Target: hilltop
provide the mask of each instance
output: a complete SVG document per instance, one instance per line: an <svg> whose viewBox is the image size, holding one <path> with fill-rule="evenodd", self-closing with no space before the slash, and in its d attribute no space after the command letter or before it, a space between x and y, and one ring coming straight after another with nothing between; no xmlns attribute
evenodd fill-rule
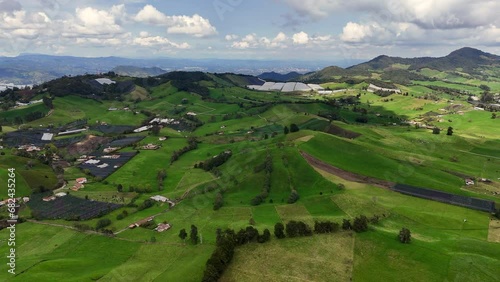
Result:
<svg viewBox="0 0 500 282"><path fill-rule="evenodd" d="M382 73L392 71L398 71L398 75L412 76L416 75L420 75L422 70L428 69L440 72L453 73L459 73L470 76L482 76L484 71L494 71L498 72L500 68L500 56L488 53L470 47L466 47L452 52L447 56L434 58L430 57L409 58L393 57L385 55L381 55L367 62L352 66L344 69L336 66L331 66L315 72L296 78L302 81L313 82L325 82L330 80L348 76L351 77L356 76L360 77L374 78L373 73Z"/></svg>

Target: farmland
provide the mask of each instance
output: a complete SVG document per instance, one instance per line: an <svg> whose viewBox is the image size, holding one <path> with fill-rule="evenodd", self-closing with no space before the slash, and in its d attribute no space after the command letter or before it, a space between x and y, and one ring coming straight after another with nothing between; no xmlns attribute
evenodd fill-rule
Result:
<svg viewBox="0 0 500 282"><path fill-rule="evenodd" d="M140 85L117 100L87 99L72 95L54 97L54 111L50 115L24 123L22 132L10 126L9 118L25 114L23 109L1 112L5 117L0 168L0 184L7 185L7 169L15 167L17 171L17 197L30 196L30 202L20 204L19 216L29 221L17 224L17 247L18 263L15 277L0 271L0 281L19 281L90 280L113 281L201 281L207 261L217 247L217 229L236 231L252 226L262 234L266 228L272 232L270 240L263 243L252 242L236 247L233 259L221 277L221 281L396 281L401 280L418 281L496 281L500 274L497 266L500 262L497 225L492 212L475 210L399 193L390 184L420 187L456 195L450 202L475 198L500 204L500 135L498 121L489 111L475 109L465 94L453 95L434 86L481 95L480 81L462 81L438 70L422 69L419 74L435 80L415 80L405 85L395 85L403 92L380 96L365 90L368 78L359 73L349 81L339 81L343 76L333 76L322 87L347 90L328 95L255 91L243 88L245 78L219 74L178 73L159 78L157 84ZM367 230L358 233L348 228L325 234L279 239L272 234L276 223L300 221L313 227L316 221L331 221L340 225L363 215L370 219ZM87 130L68 137L41 142L41 131L83 121ZM103 140L84 153L59 143L61 139L75 147L83 146L81 141L96 137ZM17 142L40 143L40 151L28 152L8 144L10 134ZM403 245L397 238L402 227L411 229L411 242ZM179 127L152 122L155 118L179 121ZM47 203L41 197L62 192L68 194ZM171 225L167 231L159 232L152 229L163 222ZM199 237L194 245L189 234L193 224ZM150 124L152 129L137 133L131 130ZM84 178L84 186L74 192L71 187ZM155 196L167 197L171 203L150 199ZM498 89L498 81L488 80L491 89ZM188 235L184 240L178 237L184 228ZM7 245L1 244L0 253L8 253ZM8 230L2 229L0 239L8 237ZM116 147L116 152L104 153L107 147ZM395 64L395 68L409 69L409 65ZM7 208L0 207L1 216L7 216ZM475 184L467 186L464 179L473 179ZM376 78L384 77L382 72L374 72ZM106 234L99 228L105 222ZM230 157L218 159L229 151Z"/></svg>

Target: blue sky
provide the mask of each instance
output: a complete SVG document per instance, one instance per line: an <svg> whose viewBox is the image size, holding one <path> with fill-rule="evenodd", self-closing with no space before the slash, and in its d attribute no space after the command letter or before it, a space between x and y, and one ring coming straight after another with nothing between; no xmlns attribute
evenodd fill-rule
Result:
<svg viewBox="0 0 500 282"><path fill-rule="evenodd" d="M198 58L324 60L366 59L382 54L411 57L420 56L442 56L460 47L469 46L500 54L500 1L492 0L406 0L352 1L330 0L157 0L98 1L94 0L73 1L69 0L0 0L0 55L11 56L21 53L36 53L85 56L164 57Z"/></svg>

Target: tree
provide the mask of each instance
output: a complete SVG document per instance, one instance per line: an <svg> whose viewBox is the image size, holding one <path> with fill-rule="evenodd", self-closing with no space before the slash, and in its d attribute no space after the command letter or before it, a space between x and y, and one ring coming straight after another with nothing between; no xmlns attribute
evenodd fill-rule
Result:
<svg viewBox="0 0 500 282"><path fill-rule="evenodd" d="M399 233L399 239L401 243L410 243L411 239L411 234L410 230L406 228L402 228Z"/></svg>
<svg viewBox="0 0 500 282"><path fill-rule="evenodd" d="M45 106L49 108L49 109L53 109L54 108L52 100L50 97L44 96L42 99Z"/></svg>
<svg viewBox="0 0 500 282"><path fill-rule="evenodd" d="M454 135L453 134L453 128L452 127L448 127L447 131L447 135L450 136Z"/></svg>
<svg viewBox="0 0 500 282"><path fill-rule="evenodd" d="M491 90L489 86L482 84L479 88L487 92L489 92Z"/></svg>
<svg viewBox="0 0 500 282"><path fill-rule="evenodd" d="M496 119L497 118L497 114L496 113L492 113L492 114L491 118L494 119ZM0 133L1 131L1 125L0 127Z"/></svg>
<svg viewBox="0 0 500 282"><path fill-rule="evenodd" d="M123 185L122 184L118 184L117 187L117 191L119 192L123 192Z"/></svg>
<svg viewBox="0 0 500 282"><path fill-rule="evenodd" d="M260 243L264 243L270 240L271 234L269 230L269 229L266 228L263 232L263 234L258 236L257 241Z"/></svg>
<svg viewBox="0 0 500 282"><path fill-rule="evenodd" d="M199 239L197 227L195 225L191 225L190 240L192 243L196 245L198 243Z"/></svg>
<svg viewBox="0 0 500 282"><path fill-rule="evenodd" d="M362 215L360 216L355 218L353 224L352 228L355 232L360 233L358 232L363 232L368 230L368 219L366 216Z"/></svg>
<svg viewBox="0 0 500 282"><path fill-rule="evenodd" d="M156 241L156 237L154 236L152 236L150 240L151 243L155 243Z"/></svg>
<svg viewBox="0 0 500 282"><path fill-rule="evenodd" d="M3 130L2 126L0 124L0 132L4 131Z"/></svg>
<svg viewBox="0 0 500 282"><path fill-rule="evenodd" d="M221 208L223 205L223 197L221 192L218 192L215 198L213 209L213 210L217 210Z"/></svg>
<svg viewBox="0 0 500 282"><path fill-rule="evenodd" d="M343 219L342 228L344 230L351 230L352 228L352 226L350 220L346 219Z"/></svg>
<svg viewBox="0 0 500 282"><path fill-rule="evenodd" d="M285 135L289 133L289 129L286 125L284 128L284 133Z"/></svg>
<svg viewBox="0 0 500 282"><path fill-rule="evenodd" d="M298 132L300 130L298 126L296 124L292 123L290 126L290 132Z"/></svg>
<svg viewBox="0 0 500 282"><path fill-rule="evenodd" d="M274 235L279 239L281 239L285 238L284 228L285 230L285 228L283 224L281 223L276 223L274 227Z"/></svg>
<svg viewBox="0 0 500 282"><path fill-rule="evenodd" d="M437 135L440 134L440 130L441 131L438 127L434 127L433 130L433 132L432 133Z"/></svg>
<svg viewBox="0 0 500 282"><path fill-rule="evenodd" d="M96 230L98 230L108 226L111 225L111 220L106 218L102 218L104 219L100 219L96 224Z"/></svg>
<svg viewBox="0 0 500 282"><path fill-rule="evenodd" d="M153 135L158 136L160 132L161 129L159 125L155 123L151 129Z"/></svg>
<svg viewBox="0 0 500 282"><path fill-rule="evenodd" d="M187 235L187 233L185 229L181 229L179 233L179 237L184 241L186 239Z"/></svg>

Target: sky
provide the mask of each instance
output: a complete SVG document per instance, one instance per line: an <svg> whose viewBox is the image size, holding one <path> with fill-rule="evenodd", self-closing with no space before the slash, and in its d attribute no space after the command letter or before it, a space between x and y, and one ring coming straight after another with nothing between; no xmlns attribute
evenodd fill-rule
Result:
<svg viewBox="0 0 500 282"><path fill-rule="evenodd" d="M120 0L0 0L0 56L15 56L21 53L37 53L55 55L69 55L85 57L116 56L135 58L152 58L156 57L283 60L330 60L368 59L382 54L407 57L432 56L443 56L456 49L467 46L500 55L500 0L349 0Z"/></svg>

